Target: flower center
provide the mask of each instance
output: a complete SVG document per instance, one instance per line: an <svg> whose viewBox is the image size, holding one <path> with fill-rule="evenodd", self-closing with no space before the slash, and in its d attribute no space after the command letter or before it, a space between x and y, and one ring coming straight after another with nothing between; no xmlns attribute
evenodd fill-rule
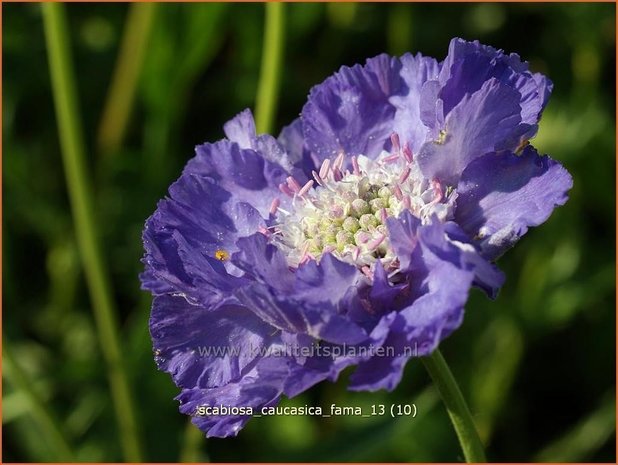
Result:
<svg viewBox="0 0 618 465"><path fill-rule="evenodd" d="M443 221L451 216L454 193L450 188L444 189L440 182L424 179L407 146L400 148L398 136L392 135L393 151L389 153L384 151L377 159L371 160L364 156L352 157L351 169L343 171L344 156L341 152L334 160L326 159L318 172L313 172L314 179L302 186L291 176L280 187L281 191L292 198L292 207L289 212L281 207L279 199L273 201L271 212L277 217L272 238L286 253L290 266L297 266L311 259L319 260L324 253L331 253L341 260L354 264L371 276L371 265L379 259L388 271L395 271L398 267L398 260L390 244L386 222L389 217L397 217L403 210L408 210L424 222L435 213Z"/></svg>

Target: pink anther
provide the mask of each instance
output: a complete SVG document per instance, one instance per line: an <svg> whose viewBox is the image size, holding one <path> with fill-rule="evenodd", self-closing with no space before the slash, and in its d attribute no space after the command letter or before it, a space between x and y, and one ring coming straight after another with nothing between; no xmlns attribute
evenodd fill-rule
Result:
<svg viewBox="0 0 618 465"><path fill-rule="evenodd" d="M361 266L361 270L368 278L373 279L373 273L370 268L370 267L366 265L362 267Z"/></svg>
<svg viewBox="0 0 618 465"><path fill-rule="evenodd" d="M286 181L288 186L294 193L298 193L298 192L301 188L300 184L298 182L294 177L290 176L286 179Z"/></svg>
<svg viewBox="0 0 618 465"><path fill-rule="evenodd" d="M392 153L396 153L398 154L400 150L400 142L399 135L395 132L391 134L390 138L392 145Z"/></svg>
<svg viewBox="0 0 618 465"><path fill-rule="evenodd" d="M407 143L405 143L402 152L402 154L405 160L409 163L411 163L413 160L413 153L409 147Z"/></svg>
<svg viewBox="0 0 618 465"><path fill-rule="evenodd" d="M341 170L343 166L344 158L345 155L343 151L340 151L334 161L333 166L338 169Z"/></svg>
<svg viewBox="0 0 618 465"><path fill-rule="evenodd" d="M405 169L401 174L399 178L399 183L404 183L408 178L411 172L411 168L409 166L405 168Z"/></svg>
<svg viewBox="0 0 618 465"><path fill-rule="evenodd" d="M320 186L324 186L324 182L323 180L318 173L314 170L312 171L312 175L315 180Z"/></svg>
<svg viewBox="0 0 618 465"><path fill-rule="evenodd" d="M352 159L353 173L358 176L360 175L360 168L357 157L353 155Z"/></svg>
<svg viewBox="0 0 618 465"><path fill-rule="evenodd" d="M390 155L382 160L384 164L385 163L391 163L396 161L399 159L399 155L397 154L393 154L395 155Z"/></svg>
<svg viewBox="0 0 618 465"><path fill-rule="evenodd" d="M331 162L330 159L325 159L322 164L319 171L319 175L322 179L326 179L329 173L330 169Z"/></svg>
<svg viewBox="0 0 618 465"><path fill-rule="evenodd" d="M294 191L291 190L286 183L283 183L279 185L279 190L286 195L293 197L294 195Z"/></svg>
<svg viewBox="0 0 618 465"><path fill-rule="evenodd" d="M385 239L387 237L383 234L379 234L378 236L367 244L367 248L372 251L373 251L379 247Z"/></svg>
<svg viewBox="0 0 618 465"><path fill-rule="evenodd" d="M274 215L277 211L279 206L280 206L280 199L278 198L276 198L272 201L269 212Z"/></svg>
<svg viewBox="0 0 618 465"><path fill-rule="evenodd" d="M311 188L313 186L314 182L313 180L309 180L299 191L298 194L300 197L304 196Z"/></svg>

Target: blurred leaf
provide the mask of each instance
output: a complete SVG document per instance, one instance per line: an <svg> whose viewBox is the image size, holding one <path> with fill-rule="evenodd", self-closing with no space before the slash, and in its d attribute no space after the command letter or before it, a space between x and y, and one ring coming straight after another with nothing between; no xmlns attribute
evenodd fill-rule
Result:
<svg viewBox="0 0 618 465"><path fill-rule="evenodd" d="M486 443L490 441L494 423L502 408L508 401L512 384L517 372L518 365L521 359L524 345L523 338L514 322L508 316L499 316L493 320L476 345L475 350L474 376L472 380L471 393L472 391L471 407L481 439Z"/></svg>
<svg viewBox="0 0 618 465"><path fill-rule="evenodd" d="M616 431L616 404L614 395L612 391L606 395L601 405L587 417L577 424L562 437L549 445L536 455L534 462L559 462L570 463L587 461Z"/></svg>

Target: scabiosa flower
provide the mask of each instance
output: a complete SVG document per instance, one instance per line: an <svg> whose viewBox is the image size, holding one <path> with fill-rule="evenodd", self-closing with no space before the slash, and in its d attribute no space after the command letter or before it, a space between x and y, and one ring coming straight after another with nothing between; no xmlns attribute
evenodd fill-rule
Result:
<svg viewBox="0 0 618 465"><path fill-rule="evenodd" d="M312 90L299 118L283 130L279 138L256 134L253 116L246 110L224 125L226 140L201 145L146 224L143 286L154 294L150 326L157 363L181 389L180 408L209 436L223 437L237 434L250 417L245 409L238 415L199 415L200 407L222 405L258 409L276 404L284 396L292 397L324 379L335 380L345 367L357 365L350 378L350 390L395 389L410 357L430 354L461 322L470 287L477 286L493 298L505 279L493 262L531 227L544 223L556 206L564 204L573 180L560 164L529 146L553 85L544 75L531 73L518 56L476 43L454 38L443 63L420 55L380 56L368 60L364 66L344 67Z"/></svg>

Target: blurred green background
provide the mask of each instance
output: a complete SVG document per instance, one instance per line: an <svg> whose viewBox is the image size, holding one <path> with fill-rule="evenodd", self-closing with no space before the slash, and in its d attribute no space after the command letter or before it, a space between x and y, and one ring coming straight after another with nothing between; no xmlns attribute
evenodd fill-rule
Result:
<svg viewBox="0 0 618 465"><path fill-rule="evenodd" d="M419 52L442 59L453 36L475 39L520 55L555 82L555 89L533 145L564 163L575 179L570 201L498 262L508 279L496 302L473 291L463 326L441 346L471 408L491 461L615 461L615 4L330 4L287 4L285 10L285 49L275 133L299 114L309 89L339 68L381 53ZM353 393L346 391L346 375L336 383L323 383L286 404L362 405L416 402L419 414L415 419L281 417L253 419L236 439L205 440L177 410L176 389L168 375L155 370L147 324L151 297L139 289L142 225L199 143L221 139L223 123L246 107L254 108L262 54L264 4L68 4L67 13L88 162L89 186L94 190L98 229L118 311L122 356L127 366L144 461L459 461L462 455L446 413L420 362L409 362L402 382L393 393ZM84 461L120 461L124 459L91 304L76 242L62 162L52 96L41 7L36 4L3 4L3 416L3 461L50 461L72 457ZM114 75L119 86L109 92Z"/></svg>

